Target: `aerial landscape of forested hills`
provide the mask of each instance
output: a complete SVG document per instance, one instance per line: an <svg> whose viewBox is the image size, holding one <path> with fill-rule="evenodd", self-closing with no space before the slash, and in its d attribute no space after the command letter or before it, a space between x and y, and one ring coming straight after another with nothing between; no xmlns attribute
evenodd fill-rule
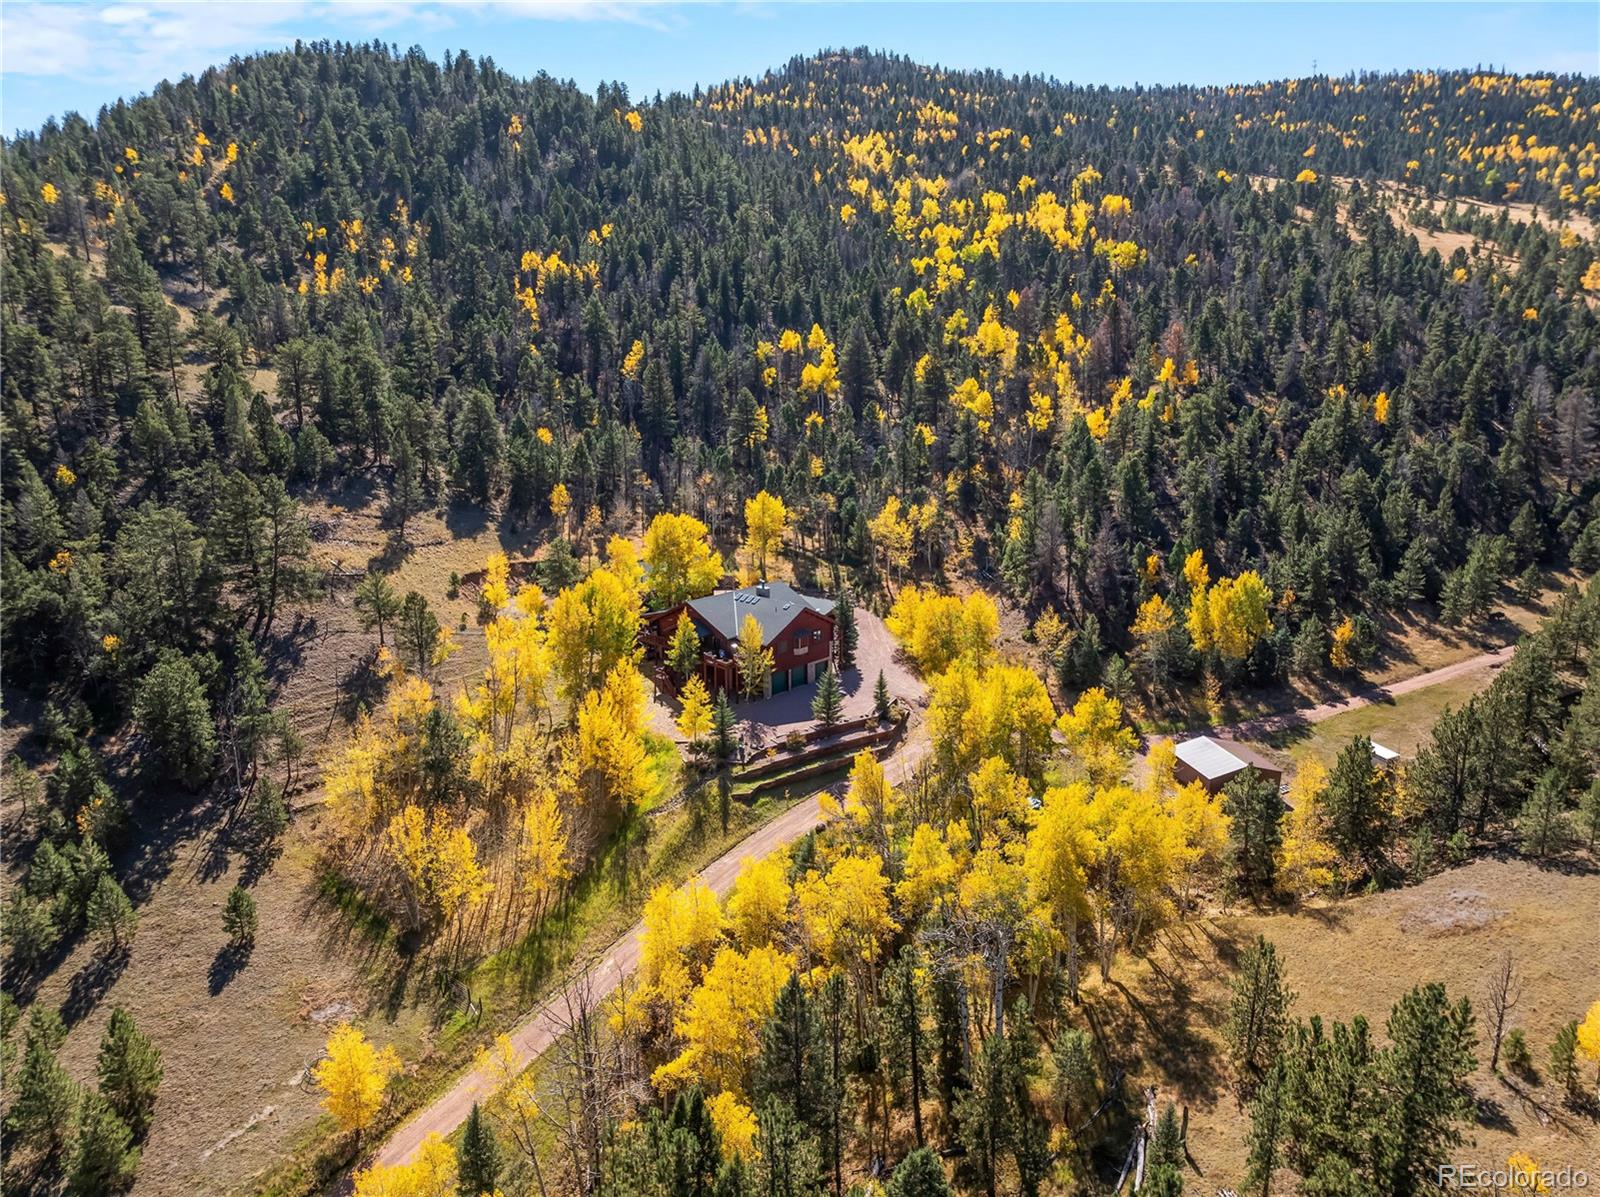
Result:
<svg viewBox="0 0 1600 1197"><path fill-rule="evenodd" d="M1600 76L1423 71L1201 86L1106 87L931 66L860 48L653 99L501 72L489 59L320 41L252 56L7 140L0 149L0 426L3 496L5 1192L512 1194L1106 1193L1127 1188L1402 1196L1430 1187L1446 1158L1538 1169L1596 1164L1600 787L1600 498Z"/></svg>

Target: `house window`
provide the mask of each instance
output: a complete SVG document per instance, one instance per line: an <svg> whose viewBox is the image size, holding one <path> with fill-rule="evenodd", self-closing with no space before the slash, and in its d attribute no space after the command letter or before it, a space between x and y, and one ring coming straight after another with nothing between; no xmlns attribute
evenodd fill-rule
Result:
<svg viewBox="0 0 1600 1197"><path fill-rule="evenodd" d="M802 636L797 636L794 643L794 653L801 653L805 651L806 639Z"/></svg>

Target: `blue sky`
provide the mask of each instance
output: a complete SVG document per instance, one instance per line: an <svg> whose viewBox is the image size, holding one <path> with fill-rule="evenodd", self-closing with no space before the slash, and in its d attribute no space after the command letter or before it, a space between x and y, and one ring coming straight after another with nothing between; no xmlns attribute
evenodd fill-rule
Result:
<svg viewBox="0 0 1600 1197"><path fill-rule="evenodd" d="M620 80L636 98L760 72L825 47L866 45L953 67L991 67L1089 83L1224 83L1363 69L1496 65L1519 71L1600 71L1600 3L1225 3L1022 4L636 3L619 0L263 0L120 0L116 3L35 3L0 0L0 130L29 129L73 109L91 117L102 104L238 56L319 37L419 45L436 57L449 48L492 57L501 68L522 76L543 70L592 90L599 81Z"/></svg>

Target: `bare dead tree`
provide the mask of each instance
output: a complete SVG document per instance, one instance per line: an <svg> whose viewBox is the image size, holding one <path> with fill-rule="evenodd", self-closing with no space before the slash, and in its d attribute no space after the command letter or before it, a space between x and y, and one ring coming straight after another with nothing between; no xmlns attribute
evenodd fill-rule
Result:
<svg viewBox="0 0 1600 1197"><path fill-rule="evenodd" d="M602 1153L607 1128L623 1113L625 1069L618 1038L607 1034L591 976L585 969L561 987L561 1002L554 1017L556 1034L550 1100L544 1106L544 1116L571 1167L573 1188L586 1197L597 1190L601 1181Z"/></svg>
<svg viewBox="0 0 1600 1197"><path fill-rule="evenodd" d="M1490 1017L1492 1041L1491 1072L1497 1071L1503 1035L1510 1012L1520 999L1522 980L1516 971L1514 959L1511 951L1505 951L1490 978L1487 1000Z"/></svg>

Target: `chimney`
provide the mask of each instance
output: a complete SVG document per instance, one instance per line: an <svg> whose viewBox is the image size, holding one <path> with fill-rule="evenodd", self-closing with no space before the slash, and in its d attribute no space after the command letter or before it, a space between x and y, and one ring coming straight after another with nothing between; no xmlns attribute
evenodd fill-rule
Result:
<svg viewBox="0 0 1600 1197"><path fill-rule="evenodd" d="M766 579L762 579L757 582L756 591L758 597L770 597L771 592L769 583Z"/></svg>

